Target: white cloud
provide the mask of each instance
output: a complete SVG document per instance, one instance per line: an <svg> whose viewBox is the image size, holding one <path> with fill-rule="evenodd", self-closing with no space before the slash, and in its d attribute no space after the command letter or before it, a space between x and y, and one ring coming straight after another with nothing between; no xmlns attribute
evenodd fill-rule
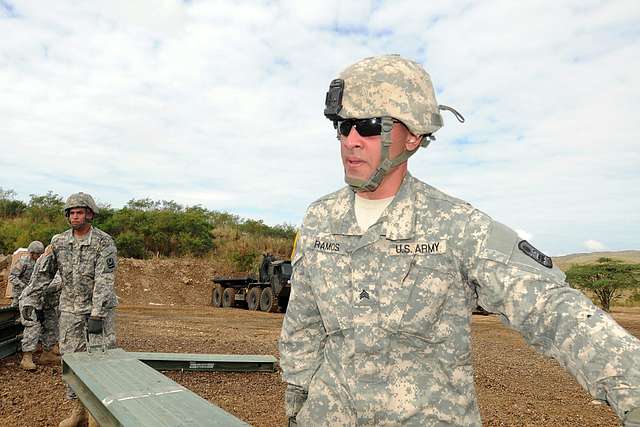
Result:
<svg viewBox="0 0 640 427"><path fill-rule="evenodd" d="M337 143L331 126L321 113L329 81L345 66L365 56L394 52L422 61L434 80L440 102L458 108L468 119L460 125L449 114L435 144L410 159L412 174L445 191L469 201L498 220L535 234L534 245L549 254L581 251L584 232L606 241L611 249L637 249L640 174L640 123L635 119L640 108L640 55L640 10L633 1L566 1L542 5L538 2L442 2L436 5L416 1L382 2L324 2L162 1L87 3L60 1L43 8L39 1L12 3L15 17L0 6L0 115L0 182L3 188L13 188L23 197L52 190L63 195L82 189L117 207L132 198L168 199L265 219L268 223L299 222L308 203L342 185Z"/></svg>
<svg viewBox="0 0 640 427"><path fill-rule="evenodd" d="M520 238L524 240L531 241L533 236L532 234L525 231L526 230L518 229L516 228L515 230L517 234L519 237Z"/></svg>
<svg viewBox="0 0 640 427"><path fill-rule="evenodd" d="M592 252L600 251L604 251L608 248L602 243L598 241L594 240L588 240L583 243L583 244L585 248Z"/></svg>

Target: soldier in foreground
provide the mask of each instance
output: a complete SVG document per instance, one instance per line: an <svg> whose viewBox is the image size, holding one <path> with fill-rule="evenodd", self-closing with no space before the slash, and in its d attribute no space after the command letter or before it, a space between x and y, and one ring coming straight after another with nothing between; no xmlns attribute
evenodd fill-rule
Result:
<svg viewBox="0 0 640 427"><path fill-rule="evenodd" d="M426 147L443 123L438 106L430 77L418 63L393 55L363 59L344 70L330 85L324 112L337 129L347 186L312 203L305 216L293 260L292 291L279 342L282 377L288 384L284 402L290 423L303 426L400 425L436 425L481 426L481 421L474 386L470 342L471 311L477 304L500 315L504 322L521 333L535 349L558 360L595 399L608 402L625 426L640 426L640 342L583 295L566 284L564 275L550 259L510 229L462 201L445 194L408 174L407 159L421 146Z"/></svg>
<svg viewBox="0 0 640 427"><path fill-rule="evenodd" d="M59 270L62 283L62 289L60 297L60 350L62 354L86 350L86 333L101 334L108 348L114 348L116 343L115 328L115 309L117 302L114 288L117 262L116 248L112 238L106 233L92 226L91 221L99 211L91 195L82 192L70 195L65 204L64 213L72 228L54 237L49 248L44 252L42 265L34 272L31 293L23 296L22 309L23 316L31 320L43 306L42 302L44 290ZM67 398L75 401L71 415L60 423L59 427L74 427L87 420L87 412L71 388L67 384Z"/></svg>

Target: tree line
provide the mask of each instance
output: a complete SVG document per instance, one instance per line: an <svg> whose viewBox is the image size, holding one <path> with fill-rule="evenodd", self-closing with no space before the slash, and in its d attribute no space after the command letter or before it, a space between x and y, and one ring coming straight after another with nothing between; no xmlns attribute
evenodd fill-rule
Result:
<svg viewBox="0 0 640 427"><path fill-rule="evenodd" d="M200 257L210 255L231 266L238 272L256 269L262 253L268 252L282 258L289 257L296 230L289 224L270 226L259 220L243 219L234 214L206 209L200 206L184 206L172 201L156 201L147 198L130 200L124 207L118 209L101 204L99 215L94 219L94 224L114 237L120 256L134 258L194 256ZM64 199L51 191L43 195L32 194L27 202L16 199L16 191L0 189L0 253L12 253L16 248L25 247L33 240L39 240L46 244L51 240L52 236L70 228L63 214ZM628 264L607 258L601 258L594 264L570 266L566 271L567 279L571 286L581 289L591 295L596 303L608 311L614 302L626 299L634 305L640 302L640 264Z"/></svg>
<svg viewBox="0 0 640 427"><path fill-rule="evenodd" d="M135 258L147 258L153 256L203 256L221 251L240 267L252 267L262 251L288 256L296 231L294 227L288 224L269 226L261 220L245 219L230 213L206 209L200 206L184 206L172 201L156 201L145 198L131 200L122 208L113 208L108 205L99 205L99 212L94 221L94 225L113 236L120 256ZM32 194L28 201L19 200L15 191L0 189L0 253L10 253L20 247L26 247L32 240L40 240L46 245L54 235L68 229L69 225L63 214L64 200L60 195L50 191L43 195Z"/></svg>

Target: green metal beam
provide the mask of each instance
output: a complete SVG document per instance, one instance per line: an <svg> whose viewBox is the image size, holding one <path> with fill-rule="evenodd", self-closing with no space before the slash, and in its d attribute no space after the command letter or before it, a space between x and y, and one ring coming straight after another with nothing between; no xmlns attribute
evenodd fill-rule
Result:
<svg viewBox="0 0 640 427"><path fill-rule="evenodd" d="M218 425L225 426L248 426L244 422L207 401L184 387L176 383L121 349L112 349L105 352L82 352L65 354L62 359L63 369L63 379L71 386L85 406L102 427L119 426L153 427Z"/></svg>
<svg viewBox="0 0 640 427"><path fill-rule="evenodd" d="M19 315L18 310L16 307L8 306L4 306L0 307L0 323L6 322L8 320L15 320Z"/></svg>
<svg viewBox="0 0 640 427"><path fill-rule="evenodd" d="M19 322L19 314L17 308L9 306L0 307L0 359L15 354L18 350L20 344L20 340L23 327Z"/></svg>
<svg viewBox="0 0 640 427"><path fill-rule="evenodd" d="M7 357L16 353L19 347L20 343L20 336L12 338L0 342L0 359Z"/></svg>
<svg viewBox="0 0 640 427"><path fill-rule="evenodd" d="M22 325L14 320L12 320L5 322L0 322L0 341L8 340L9 339L14 338L21 334L23 329Z"/></svg>
<svg viewBox="0 0 640 427"><path fill-rule="evenodd" d="M160 371L177 370L224 372L274 372L276 368L276 358L272 356L252 355L230 355L208 354L162 353L128 352L130 356L134 357L153 368Z"/></svg>

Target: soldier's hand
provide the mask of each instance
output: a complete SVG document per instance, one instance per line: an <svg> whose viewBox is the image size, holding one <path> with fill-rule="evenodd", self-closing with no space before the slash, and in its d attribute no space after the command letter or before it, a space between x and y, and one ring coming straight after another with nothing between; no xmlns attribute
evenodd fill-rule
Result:
<svg viewBox="0 0 640 427"><path fill-rule="evenodd" d="M35 313L36 313L36 317L39 323L44 323L45 318L43 310L36 310Z"/></svg>
<svg viewBox="0 0 640 427"><path fill-rule="evenodd" d="M103 330L103 319L99 317L97 317L91 316L88 320L88 322L87 329L90 334L101 334Z"/></svg>
<svg viewBox="0 0 640 427"><path fill-rule="evenodd" d="M24 320L29 321L33 321L34 319L35 308L32 306L24 306L22 310L21 315Z"/></svg>
<svg viewBox="0 0 640 427"><path fill-rule="evenodd" d="M629 412L625 418L624 423L624 427L640 427L640 408L635 408L635 409Z"/></svg>

